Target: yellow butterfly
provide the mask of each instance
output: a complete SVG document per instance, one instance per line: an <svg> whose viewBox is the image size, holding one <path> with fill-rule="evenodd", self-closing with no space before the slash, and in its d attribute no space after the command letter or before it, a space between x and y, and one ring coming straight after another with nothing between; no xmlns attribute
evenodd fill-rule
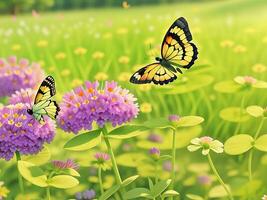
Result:
<svg viewBox="0 0 267 200"><path fill-rule="evenodd" d="M44 120L43 116L47 114L50 118L55 120L57 116L60 109L56 101L53 101L52 98L56 93L55 84L54 78L51 76L47 76L41 84L37 92L34 102L34 104L31 109L27 109L28 114L33 115L34 118L40 122L38 123L44 124Z"/></svg>
<svg viewBox="0 0 267 200"><path fill-rule="evenodd" d="M192 38L189 28L188 24L185 18L180 17L173 23L167 32L164 38L161 48L161 58L157 57L155 58L157 62L148 65L140 69L131 76L130 81L131 83L140 84L144 84L153 82L155 84L161 84L159 85L167 84L177 79L176 72L182 73L181 68L189 69L194 63L197 58L198 52L197 47L191 42Z"/></svg>

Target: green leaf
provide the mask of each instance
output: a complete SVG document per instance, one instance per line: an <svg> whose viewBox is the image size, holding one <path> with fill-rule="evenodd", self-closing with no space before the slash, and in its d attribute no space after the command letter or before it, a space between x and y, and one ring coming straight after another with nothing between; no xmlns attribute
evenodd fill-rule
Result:
<svg viewBox="0 0 267 200"><path fill-rule="evenodd" d="M151 179L149 177L148 180L150 191L152 189L154 185Z"/></svg>
<svg viewBox="0 0 267 200"><path fill-rule="evenodd" d="M172 158L172 156L168 155L163 155L159 157L159 161L162 161L167 160Z"/></svg>
<svg viewBox="0 0 267 200"><path fill-rule="evenodd" d="M118 156L116 156L116 160L118 164L119 165L129 167L134 167L134 168L138 166L140 164L142 164L142 161L147 158L146 157L143 153L126 153L122 154Z"/></svg>
<svg viewBox="0 0 267 200"><path fill-rule="evenodd" d="M197 116L183 116L185 117L181 117L176 124L176 127L188 127L195 126L201 124L204 120L204 118Z"/></svg>
<svg viewBox="0 0 267 200"><path fill-rule="evenodd" d="M249 135L245 134L241 134L239 135L233 136L228 139L225 143L224 145L224 149L227 154L234 155L239 155L244 153L251 149L253 147L253 143L254 139Z"/></svg>
<svg viewBox="0 0 267 200"><path fill-rule="evenodd" d="M171 124L169 120L166 118L155 118L153 119L152 119L143 123L144 126L150 128L150 129L155 128L174 128Z"/></svg>
<svg viewBox="0 0 267 200"><path fill-rule="evenodd" d="M267 82L263 81L257 81L256 83L251 86L255 88L259 88L266 89L267 87Z"/></svg>
<svg viewBox="0 0 267 200"><path fill-rule="evenodd" d="M80 175L76 170L71 168L68 168L63 171L68 175L79 177L80 177Z"/></svg>
<svg viewBox="0 0 267 200"><path fill-rule="evenodd" d="M186 197L192 200L204 200L204 198L198 195L192 194L187 194Z"/></svg>
<svg viewBox="0 0 267 200"><path fill-rule="evenodd" d="M228 195L225 189L222 185L218 185L216 186L215 186L210 189L209 194L208 194L210 198L218 198L228 196ZM228 189L229 191L230 189L228 185L227 184L226 186Z"/></svg>
<svg viewBox="0 0 267 200"><path fill-rule="evenodd" d="M147 130L147 128L143 126L133 125L125 125L118 128L112 130L108 135L109 138L122 139L126 139L131 138L137 136L141 134L145 131Z"/></svg>
<svg viewBox="0 0 267 200"><path fill-rule="evenodd" d="M158 197L163 191L167 189L167 188L170 184L171 183L171 179L167 179L169 180L164 180L160 181L154 185L151 189L151 193L154 198Z"/></svg>
<svg viewBox="0 0 267 200"><path fill-rule="evenodd" d="M241 89L241 85L238 84L231 80L229 81L223 81L216 84L215 83L214 89L219 92L224 93L234 93L240 90Z"/></svg>
<svg viewBox="0 0 267 200"><path fill-rule="evenodd" d="M246 197L251 196L255 196L255 194L257 194L260 188L264 187L262 181L255 179L256 180L248 181L247 181L240 185L239 186L235 192L236 195Z"/></svg>
<svg viewBox="0 0 267 200"><path fill-rule="evenodd" d="M261 136L256 140L254 145L256 149L261 150L259 151L267 152L267 134L265 134Z"/></svg>
<svg viewBox="0 0 267 200"><path fill-rule="evenodd" d="M149 190L145 188L135 188L131 190L127 192L126 192L125 196L124 194L125 199L133 199L142 197L145 198L150 198L148 197L152 198L152 197Z"/></svg>
<svg viewBox="0 0 267 200"><path fill-rule="evenodd" d="M220 111L220 117L225 120L227 121L234 122L244 122L248 120L249 118L249 116L245 109L242 109L238 107L230 107L226 108Z"/></svg>
<svg viewBox="0 0 267 200"><path fill-rule="evenodd" d="M117 192L120 188L120 186L118 185L116 185L112 187L106 191L100 196L99 200L106 200L110 198L108 197L110 197Z"/></svg>
<svg viewBox="0 0 267 200"><path fill-rule="evenodd" d="M264 109L263 108L259 106L253 105L254 106L250 106L246 108L246 110L251 116L255 117L259 117L263 116L264 112Z"/></svg>
<svg viewBox="0 0 267 200"><path fill-rule="evenodd" d="M139 176L140 175L135 175L130 177L129 177L122 182L122 187L124 187L130 184L136 180Z"/></svg>
<svg viewBox="0 0 267 200"><path fill-rule="evenodd" d="M36 155L22 156L22 160L32 163L39 166L40 165L42 165L46 163L50 160L51 156L51 154L48 148L44 146L43 150Z"/></svg>
<svg viewBox="0 0 267 200"><path fill-rule="evenodd" d="M202 130L202 127L200 126L192 126L194 127L181 128L177 129L176 132L176 148L178 149L183 148L189 145L191 140L199 136ZM172 134L167 134L172 132L170 130L168 133L166 129L166 133L164 139L162 143L156 143L149 141L145 139L144 140L140 140L137 142L137 146L140 148L145 149L149 149L152 147L156 147L162 150L168 150L172 148Z"/></svg>
<svg viewBox="0 0 267 200"><path fill-rule="evenodd" d="M50 187L51 186L57 188L65 189L74 187L78 185L79 183L79 181L75 178L71 176L67 175L58 175L53 177L47 181Z"/></svg>
<svg viewBox="0 0 267 200"><path fill-rule="evenodd" d="M45 182L47 181L47 177L46 176L42 170L42 169L35 165L29 162L23 161L18 161L18 169L20 173L25 179L31 183L40 187L46 187L49 185Z"/></svg>
<svg viewBox="0 0 267 200"><path fill-rule="evenodd" d="M81 151L88 150L98 145L101 141L101 130L99 129L97 130L81 134L78 135L68 141L64 146L65 149L73 151Z"/></svg>
<svg viewBox="0 0 267 200"><path fill-rule="evenodd" d="M167 197L172 197L177 196L180 194L174 190L168 190L166 191L162 194L162 198L165 199Z"/></svg>

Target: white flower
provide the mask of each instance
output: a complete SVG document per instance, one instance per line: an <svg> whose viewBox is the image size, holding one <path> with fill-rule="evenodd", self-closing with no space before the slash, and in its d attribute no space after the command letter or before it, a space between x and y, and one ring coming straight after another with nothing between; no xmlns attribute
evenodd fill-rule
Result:
<svg viewBox="0 0 267 200"><path fill-rule="evenodd" d="M197 150L202 148L202 154L205 155L209 154L210 149L211 150L217 153L223 153L223 144L219 141L207 136L206 136L199 138L195 138L191 140L191 146L190 144L187 148L190 152L197 151Z"/></svg>

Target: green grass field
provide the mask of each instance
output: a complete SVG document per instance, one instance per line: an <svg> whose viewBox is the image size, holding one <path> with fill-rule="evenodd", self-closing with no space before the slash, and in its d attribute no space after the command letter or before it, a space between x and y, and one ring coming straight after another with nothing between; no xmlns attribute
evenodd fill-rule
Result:
<svg viewBox="0 0 267 200"><path fill-rule="evenodd" d="M6 58L10 55L14 55L38 62L42 65L46 73L54 76L56 81L58 93L56 100L60 101L63 94L86 80L115 80L128 89L137 96L141 111L135 123L139 123L159 117L166 117L170 114L202 116L205 120L202 126L186 130L182 129L178 141L177 162L179 167L176 189L181 194L179 199L189 199L184 196L190 193L205 196L212 187L199 187L196 182L196 171L205 171L205 158L188 152L185 148L191 139L200 135L208 135L223 142L236 133L245 133L253 135L258 127L259 119L250 118L242 123L233 122L240 115L233 116L234 120L224 120L220 115L220 111L228 107L240 107L243 100L243 107L254 105L266 107L267 98L266 89L252 89L248 92L222 93L214 89L215 85L223 81L233 80L236 76L248 75L267 82L267 29L266 25L267 17L267 4L265 0L237 0L233 1L210 1L202 3L186 3L167 5L143 7L131 7L127 9L95 9L50 13L40 13L39 18L28 15L17 16L15 20L10 16L0 16L0 57ZM184 16L188 21L193 37L193 41L199 48L199 57L192 68L179 75L178 80L166 86L140 86L131 84L128 80L132 73L140 67L151 62L160 52L159 48L166 31L176 18ZM253 162L254 181L247 185L247 154L239 156L214 156L217 166L223 177L231 186L236 195L235 199L259 199L267 193L266 180L266 154L257 152ZM113 140L112 144L123 178L139 173L143 177L130 187L145 186L148 177L154 176L151 172L153 166L148 164L134 163L133 157L147 154L147 150L153 146L159 147L164 152L169 152L171 148L171 137L166 129L149 131L157 132L167 141L162 144L154 144L146 140L149 133L133 138L125 140ZM70 152L63 149L64 143L74 136L59 130L55 141L48 145L52 153L52 159L75 158L82 167L80 173L80 185L75 188L66 190L52 190L53 199L72 199L75 192L88 188L99 190L94 176L89 175L88 167L97 149L81 152ZM14 199L18 192L18 188L13 188L16 183L15 163L0 161L1 168L0 181L4 181L10 192L8 199ZM45 195L44 190L37 187L27 184L27 192L36 197L28 199L42 199ZM113 174L109 171L105 174L104 188L108 188L114 184ZM135 155L128 155L122 150L124 144L130 144ZM170 176L168 172L162 172L159 179L165 179ZM266 133L267 127L265 123L261 132ZM101 145L98 149L105 151L105 145ZM217 199L228 199L214 195ZM214 181L212 186L219 184ZM241 186L246 188L241 191Z"/></svg>

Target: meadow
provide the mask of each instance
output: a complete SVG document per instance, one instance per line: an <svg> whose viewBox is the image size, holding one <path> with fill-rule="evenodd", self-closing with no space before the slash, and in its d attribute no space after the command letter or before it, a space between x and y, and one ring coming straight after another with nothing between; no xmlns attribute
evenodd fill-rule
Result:
<svg viewBox="0 0 267 200"><path fill-rule="evenodd" d="M92 82L98 80L101 86L107 80L113 80L136 96L140 111L136 118L121 129L114 129L109 123L106 128L111 131L108 144L106 137L87 138L87 147L82 146L79 142L71 140L87 131L79 130L79 134L67 133L58 127L53 141L39 154L21 158L32 163L48 172L51 161L73 159L79 166L79 171L63 172L73 177L80 182L69 187L59 185L46 190L47 186L33 180L22 173L24 185L24 195L19 187L17 166L15 157L9 161L0 160L0 197L4 187L9 191L4 199L12 200L59 199L75 199L76 193L91 189L95 191L97 199L133 199L135 194L140 194L134 199L162 199L166 198L199 200L208 199L242 199L259 200L267 193L266 169L267 165L267 141L266 137L267 97L266 92L267 82L267 5L265 0L236 0L234 1L211 1L199 3L184 3L168 5L121 8L94 9L45 13L39 13L34 15L0 16L0 57L5 59L14 54L18 59L23 58L39 63L47 75L51 75L55 78L57 91L56 100L60 104L65 93L82 84L87 80ZM164 86L148 85L136 85L129 82L129 78L137 69L153 61L160 53L160 46L165 33L174 20L182 16L187 19L195 43L199 50L198 59L192 67L181 75L174 82ZM211 150L207 157L199 152L190 152L187 148L191 140L207 136L224 143L224 153L217 154ZM131 176L122 188L118 186L118 174L113 174L114 166L111 153L114 153L122 181ZM95 161L97 152L107 152L111 158L100 163ZM173 138L176 141L176 156L175 169L170 166L173 162ZM175 123L168 119L170 115L177 115L182 119L187 116L184 121ZM99 172L98 168L102 169L103 183L99 183ZM111 192L103 197L101 189ZM1 100L4 106L8 101L6 97ZM172 130L176 130L176 138L173 137ZM97 130L97 125L93 123L93 130ZM105 129L101 129L104 136Z"/></svg>

